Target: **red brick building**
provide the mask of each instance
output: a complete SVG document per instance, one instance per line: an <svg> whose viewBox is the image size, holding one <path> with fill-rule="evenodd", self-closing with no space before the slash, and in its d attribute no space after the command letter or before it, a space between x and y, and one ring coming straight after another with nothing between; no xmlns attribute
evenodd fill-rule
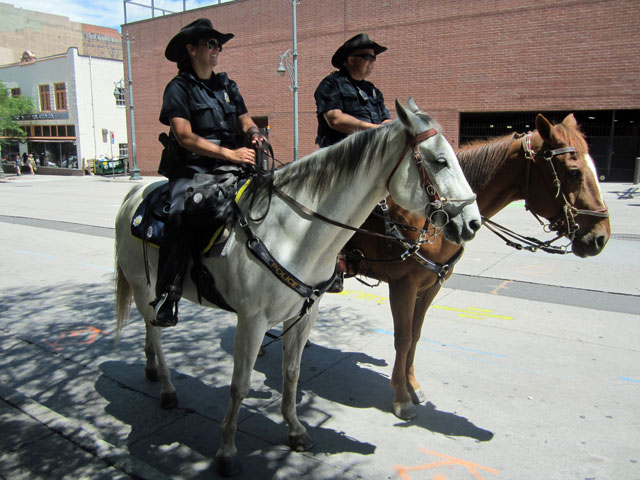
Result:
<svg viewBox="0 0 640 480"><path fill-rule="evenodd" d="M559 122L566 112L574 112L586 132L601 173L611 180L631 180L635 156L640 156L640 3L636 0L485 0L301 0L297 5L298 75L299 81L299 145L301 157L313 151L317 125L313 93L320 80L331 71L330 56L347 38L364 31L389 50L378 57L371 80L384 92L387 106L393 111L393 101L413 96L417 104L439 121L454 147L464 140L532 129L536 112L543 112ZM158 120L164 87L176 72L176 66L165 59L163 53L168 40L184 25L203 15L211 19L216 29L237 35L225 47L217 66L238 83L251 114L270 127L269 136L278 157L289 162L293 155L292 98L288 79L277 75L279 55L292 48L292 0L238 0L223 4L124 25L123 38L130 34L137 159L142 174L154 174L161 154L158 134L166 129Z"/></svg>

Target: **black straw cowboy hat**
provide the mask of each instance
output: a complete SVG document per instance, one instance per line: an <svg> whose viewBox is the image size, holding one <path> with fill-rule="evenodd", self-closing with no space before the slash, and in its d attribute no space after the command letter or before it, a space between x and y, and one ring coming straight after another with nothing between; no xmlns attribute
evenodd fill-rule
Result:
<svg viewBox="0 0 640 480"><path fill-rule="evenodd" d="M387 50L387 48L371 40L367 34L361 33L346 41L334 54L331 60L331 64L336 68L340 69L342 67L345 60L352 52L362 49L371 48L374 50L374 54L377 55Z"/></svg>
<svg viewBox="0 0 640 480"><path fill-rule="evenodd" d="M211 20L204 18L200 18L182 28L179 33L172 38L166 48L165 53L165 57L172 62L176 62L180 61L183 49L188 44L205 37L216 38L221 46L235 36L230 33L222 33L214 29Z"/></svg>

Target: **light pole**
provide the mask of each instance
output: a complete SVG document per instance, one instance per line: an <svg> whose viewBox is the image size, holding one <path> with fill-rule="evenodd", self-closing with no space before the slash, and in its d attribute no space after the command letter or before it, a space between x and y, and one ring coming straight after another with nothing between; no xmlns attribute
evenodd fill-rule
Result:
<svg viewBox="0 0 640 480"><path fill-rule="evenodd" d="M130 171L131 175L130 180L137 180L141 179L140 171L137 166L136 153L135 131L134 120L134 110L132 88L131 70L130 51L130 46L129 33L127 30L126 37L127 61L127 66L129 97L129 117L131 132L131 150L130 155L132 162L132 167Z"/></svg>
<svg viewBox="0 0 640 480"><path fill-rule="evenodd" d="M300 2L297 0L289 0L292 5L292 50L285 51L280 57L280 63L277 72L282 77L286 71L290 80L290 89L293 93L293 143L294 145L293 158L295 162L298 158L298 87L297 56L298 58L297 46L296 5Z"/></svg>

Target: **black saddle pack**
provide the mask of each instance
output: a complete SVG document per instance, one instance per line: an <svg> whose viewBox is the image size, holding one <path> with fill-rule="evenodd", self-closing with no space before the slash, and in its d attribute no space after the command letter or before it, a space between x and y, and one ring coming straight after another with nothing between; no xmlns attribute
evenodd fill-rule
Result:
<svg viewBox="0 0 640 480"><path fill-rule="evenodd" d="M203 263L202 257L219 255L225 242L215 243L222 237L225 227L234 220L231 204L235 199L233 195L228 199L231 189L235 192L237 184L228 183L224 185L226 196L214 185L215 180L208 175L196 175L193 186L189 188L185 194L185 210L182 214L183 218L183 228L189 228L191 233L191 254L193 265L191 269L191 277L197 288L199 300L203 297L208 301L228 311L234 311L217 291L212 274ZM169 184L165 183L151 191L143 200L135 211L131 225L131 234L142 241L145 260L145 265L148 265L146 249L148 244L159 247L164 239L165 225L168 217L170 204L169 193ZM215 208L220 205L221 200L228 208L219 211Z"/></svg>

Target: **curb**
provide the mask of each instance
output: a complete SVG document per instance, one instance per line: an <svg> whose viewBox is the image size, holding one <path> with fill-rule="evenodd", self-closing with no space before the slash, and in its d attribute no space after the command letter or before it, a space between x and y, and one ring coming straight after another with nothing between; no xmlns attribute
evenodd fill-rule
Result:
<svg viewBox="0 0 640 480"><path fill-rule="evenodd" d="M137 480L171 480L171 478L148 464L131 456L126 450L115 446L99 438L94 427L83 422L71 420L53 411L19 392L4 385L0 385L0 398L12 406L35 420L78 447L105 462L114 468Z"/></svg>

